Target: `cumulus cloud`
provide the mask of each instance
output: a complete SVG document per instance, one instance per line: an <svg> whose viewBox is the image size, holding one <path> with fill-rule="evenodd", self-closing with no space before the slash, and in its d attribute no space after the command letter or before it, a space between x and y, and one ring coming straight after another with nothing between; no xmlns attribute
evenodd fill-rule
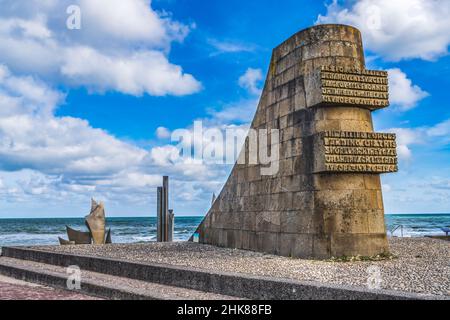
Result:
<svg viewBox="0 0 450 320"><path fill-rule="evenodd" d="M5 66L0 64L0 83L1 87L0 94L0 116L20 114L32 114L49 115L54 111L54 107L64 99L64 95L50 88L44 83L29 76L23 77L16 77L11 74L9 69Z"/></svg>
<svg viewBox="0 0 450 320"><path fill-rule="evenodd" d="M438 190L443 190L449 192L450 190L450 179L446 177L436 176L434 176L430 178L431 181L427 183L423 183L422 186L427 187L431 187ZM447 199L450 199L450 194L448 194Z"/></svg>
<svg viewBox="0 0 450 320"><path fill-rule="evenodd" d="M257 99L249 99L247 100L242 100L238 102L227 104L218 110L214 109L210 109L208 112L210 116L209 122L217 125L229 123L249 123L253 118L255 114L258 101Z"/></svg>
<svg viewBox="0 0 450 320"><path fill-rule="evenodd" d="M233 41L222 41L215 39L209 39L208 41L211 46L213 47L214 51L212 54L213 56L216 55L227 53L249 52L251 52L255 50L255 46L249 44L245 44Z"/></svg>
<svg viewBox="0 0 450 320"><path fill-rule="evenodd" d="M165 145L167 146L156 147L151 150L151 157L154 162L158 165L163 166L168 166L174 164L176 160L180 158L179 152L180 152L175 146L169 145Z"/></svg>
<svg viewBox="0 0 450 320"><path fill-rule="evenodd" d="M442 122L430 128L427 132L427 134L431 137L447 137L447 139L450 139L450 119L447 120Z"/></svg>
<svg viewBox="0 0 450 320"><path fill-rule="evenodd" d="M261 89L258 86L261 81L263 78L262 70L258 69L248 68L244 74L239 78L239 85L249 91L251 94L258 95L261 93Z"/></svg>
<svg viewBox="0 0 450 320"><path fill-rule="evenodd" d="M419 101L428 96L429 94L421 89L418 85L413 85L411 80L407 76L404 72L397 68L388 69L389 81L389 93L390 103L399 107L399 110L406 111L415 107Z"/></svg>
<svg viewBox="0 0 450 320"><path fill-rule="evenodd" d="M108 172L123 166L123 162L133 165L141 161L144 156L144 152L114 138L102 130L91 128L85 120L69 117L54 117L53 112L62 95L31 77L19 77L8 74L0 83L0 91L3 95L2 114L0 118L0 154L1 158L0 165L1 169L33 168L44 172L58 174L66 172L85 174L93 171L99 173L103 171Z"/></svg>
<svg viewBox="0 0 450 320"><path fill-rule="evenodd" d="M164 46L174 39L182 41L189 31L189 27L179 23L151 9L151 0L129 0L125 1L119 0L81 0L80 5L83 16L83 27L86 31L85 37L95 37L94 41L105 35L114 39L123 41L132 42L139 41L151 46ZM89 30L95 30L94 34L88 34Z"/></svg>
<svg viewBox="0 0 450 320"><path fill-rule="evenodd" d="M170 130L164 127L158 127L156 131L156 134L159 139L167 139L171 137L171 133Z"/></svg>
<svg viewBox="0 0 450 320"><path fill-rule="evenodd" d="M397 61L402 59L417 58L428 60L433 60L448 53L448 48L450 41L450 21L448 17L450 13L450 2L446 0L398 0L394 1L388 0L360 0L353 2L348 6L342 5L336 0L327 6L326 16L319 15L317 23L339 23L352 25L360 29L363 35L366 48L388 60Z"/></svg>
<svg viewBox="0 0 450 320"><path fill-rule="evenodd" d="M238 78L239 85L250 93L251 97L247 99L243 99L222 105L222 106L214 108L209 108L207 111L209 118L203 120L210 126L220 127L225 129L234 125L247 129L250 127L250 123L254 117L258 104L259 96L262 90L259 86L263 78L262 70L258 69L248 68L244 74Z"/></svg>
<svg viewBox="0 0 450 320"><path fill-rule="evenodd" d="M402 128L394 128L387 131L396 133L397 137L397 153L400 160L411 160L412 154L411 145L416 144L421 144L421 137L418 129Z"/></svg>
<svg viewBox="0 0 450 320"><path fill-rule="evenodd" d="M182 42L193 27L173 20L170 15L152 10L150 0L105 0L51 1L7 0L2 2L2 12L0 12L0 62L9 66L14 72L33 73L48 79L59 79L73 85L86 86L91 90L102 91L112 90L133 95L149 94L158 96L169 95L184 95L194 93L201 89L201 85L192 75L183 72L182 67L170 63L168 56L171 43L175 41ZM82 15L82 30L69 30L64 26L67 18L66 7L74 4L80 6Z"/></svg>
<svg viewBox="0 0 450 320"><path fill-rule="evenodd" d="M11 208L28 201L33 206L58 202L65 207L67 203L85 203L92 195L111 203L137 204L145 203L147 207L156 186L160 185L162 175L170 175L174 200L190 200L189 206L196 203L209 204L211 192L218 192L231 167L207 162L201 163L189 156L181 156L174 143L159 145L146 150L129 142L120 140L104 130L92 127L88 121L77 118L56 116L56 109L64 102L65 94L57 89L83 86L94 92L116 91L137 96L148 94L157 96L190 94L201 90L201 83L168 58L173 42L182 42L195 26L177 22L169 13L153 10L149 0L60 0L56 1L26 0L0 0L0 193L6 200L1 204L11 203ZM218 111L212 111L205 127L219 126L219 131L227 128L226 122L245 122L244 128L250 120L256 107L256 101L230 104ZM81 30L66 29L67 5L79 5L82 13ZM253 47L233 42L211 42L216 53L252 51ZM250 73L242 84L253 94L258 90L258 71L254 69L253 80ZM157 137L167 140L171 131L162 127L157 130ZM209 147L219 143L204 138L204 146ZM204 213L207 207L195 213Z"/></svg>
<svg viewBox="0 0 450 320"><path fill-rule="evenodd" d="M392 188L384 194L385 206L390 213L420 213L447 212L450 198L449 179L441 175L442 169L432 170L429 169L424 171L417 168L413 172L406 170L395 175L388 175L382 179L387 180Z"/></svg>
<svg viewBox="0 0 450 320"><path fill-rule="evenodd" d="M103 130L93 127L85 120L72 117L59 117L54 115L58 105L64 101L64 95L34 77L13 75L7 67L0 65L0 178L1 183L0 192L11 202L17 203L29 199L36 201L86 201L89 197L94 196L111 201L124 201L132 203L146 202L153 189L160 184L162 174L169 174L180 188L185 180L194 185L200 195L210 194L217 189L208 190L214 181L222 181L220 168L206 165L196 165L191 159L180 158L178 149L173 145L160 146L147 150L120 140ZM210 184L205 184L204 180L209 180Z"/></svg>
<svg viewBox="0 0 450 320"><path fill-rule="evenodd" d="M407 161L412 159L413 153L412 146L417 145L421 145L429 147L444 146L450 144L450 119L445 120L432 126L425 126L414 128L391 128L384 131L396 133L397 137L397 152L400 160L404 160Z"/></svg>
<svg viewBox="0 0 450 320"><path fill-rule="evenodd" d="M104 91L112 88L123 93L139 96L145 93L156 96L163 96L169 94L179 96L198 91L201 85L190 74L183 74L181 67L169 63L166 57L160 51L151 51L137 52L128 57L118 56L110 56L104 55L88 47L80 47L72 49L68 54L68 58L62 66L61 73L76 84L85 85L99 91Z"/></svg>

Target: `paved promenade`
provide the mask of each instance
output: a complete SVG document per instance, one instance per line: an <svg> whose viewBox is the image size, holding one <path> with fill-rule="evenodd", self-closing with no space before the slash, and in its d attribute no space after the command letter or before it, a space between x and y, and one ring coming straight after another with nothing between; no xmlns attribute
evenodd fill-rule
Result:
<svg viewBox="0 0 450 320"><path fill-rule="evenodd" d="M68 291L55 289L18 280L6 277L0 276L0 300L99 300L96 298Z"/></svg>

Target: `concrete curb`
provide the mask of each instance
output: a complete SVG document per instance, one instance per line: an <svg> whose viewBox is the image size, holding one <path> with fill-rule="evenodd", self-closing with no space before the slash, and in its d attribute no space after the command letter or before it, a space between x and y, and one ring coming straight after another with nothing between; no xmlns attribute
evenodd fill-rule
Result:
<svg viewBox="0 0 450 320"><path fill-rule="evenodd" d="M298 281L287 279L279 279L241 274L209 271L177 266L158 264L146 264L113 259L47 252L23 247L4 247L2 251L3 256L66 267L70 265L76 265L85 270L166 285L237 297L259 300L387 300L431 300L450 299L447 297L417 294L388 290L369 290L363 288L306 281Z"/></svg>
<svg viewBox="0 0 450 320"><path fill-rule="evenodd" d="M7 266L0 264L0 274L25 281L35 283L60 289L67 290L67 277L54 273L47 272L43 273L17 267ZM113 300L159 300L158 298L126 291L117 288L100 285L87 281L83 281L80 290L74 291L77 293L81 293L100 298L107 298Z"/></svg>

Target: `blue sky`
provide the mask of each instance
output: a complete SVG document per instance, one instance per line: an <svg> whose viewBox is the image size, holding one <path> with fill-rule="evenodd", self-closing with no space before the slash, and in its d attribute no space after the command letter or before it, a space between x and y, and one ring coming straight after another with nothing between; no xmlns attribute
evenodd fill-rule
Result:
<svg viewBox="0 0 450 320"><path fill-rule="evenodd" d="M447 95L450 86L449 21L450 5L448 1L403 0L317 1L280 1L122 0L88 0L68 1L0 0L0 217L84 216L87 212L91 195L106 202L107 213L112 216L155 216L155 189L164 173L172 177L171 203L178 215L202 215L207 211L212 194L219 192L229 173L230 165L194 164L178 158L169 137L173 130L192 127L194 120L202 120L209 127L246 127L251 120L273 48L297 31L318 23L341 23L354 25L362 31L368 68L389 70L391 107L373 113L376 130L398 133L400 172L382 176L386 213L405 213L450 212L450 112ZM76 3L81 9L81 30L70 30L66 27L67 7Z"/></svg>

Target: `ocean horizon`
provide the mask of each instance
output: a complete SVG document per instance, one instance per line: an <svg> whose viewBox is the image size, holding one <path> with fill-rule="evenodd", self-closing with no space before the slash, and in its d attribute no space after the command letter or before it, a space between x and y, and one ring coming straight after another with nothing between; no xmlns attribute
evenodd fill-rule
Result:
<svg viewBox="0 0 450 320"><path fill-rule="evenodd" d="M58 245L58 237L67 238L65 228L66 224L76 229L87 231L83 218L0 218L0 246ZM450 213L438 213L432 214L386 214L385 219L388 236L421 237L428 235L443 235L441 228L450 226ZM156 217L109 217L107 221L107 227L112 229L113 243L135 243L156 241ZM188 240L202 220L204 216L177 216L175 222L174 241L184 241Z"/></svg>

